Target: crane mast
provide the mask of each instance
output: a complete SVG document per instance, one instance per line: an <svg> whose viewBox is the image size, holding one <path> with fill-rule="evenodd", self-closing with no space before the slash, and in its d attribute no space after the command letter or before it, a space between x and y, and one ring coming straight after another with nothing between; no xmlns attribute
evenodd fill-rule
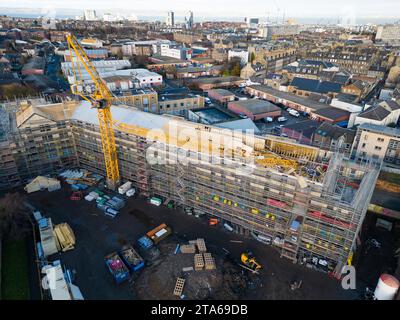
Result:
<svg viewBox="0 0 400 320"><path fill-rule="evenodd" d="M80 96L87 101L91 103L92 107L96 108L97 112L101 139L107 178L107 186L111 189L115 189L120 179L117 154L111 109L111 102L112 94L81 46L77 39L74 35L70 34L67 37L70 54L74 79L74 84L70 86L72 93ZM88 90L84 85L82 74L81 66L85 69L93 82L94 86L94 90ZM76 57L76 61L74 61L74 54Z"/></svg>

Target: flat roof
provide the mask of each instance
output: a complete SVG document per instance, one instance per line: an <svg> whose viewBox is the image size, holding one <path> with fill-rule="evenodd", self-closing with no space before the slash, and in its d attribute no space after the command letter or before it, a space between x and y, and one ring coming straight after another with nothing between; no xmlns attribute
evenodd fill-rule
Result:
<svg viewBox="0 0 400 320"><path fill-rule="evenodd" d="M235 94L228 90L224 89L212 89L207 91L208 92L214 92L220 95L225 97L230 96L235 96Z"/></svg>
<svg viewBox="0 0 400 320"><path fill-rule="evenodd" d="M238 118L237 117L232 115L229 113L214 107L210 107L208 108L204 108L192 110L192 112L196 114L206 121L210 124L212 124L230 121L231 121Z"/></svg>
<svg viewBox="0 0 400 320"><path fill-rule="evenodd" d="M254 114L260 114L268 112L278 111L282 110L277 106L268 101L257 99L247 99L249 100L245 100L233 101L228 104L238 105L243 108L247 109L249 111Z"/></svg>
<svg viewBox="0 0 400 320"><path fill-rule="evenodd" d="M241 81L245 81L242 78L234 76L228 76L224 77L206 77L198 79L195 79L193 82L197 83L206 84L223 83Z"/></svg>

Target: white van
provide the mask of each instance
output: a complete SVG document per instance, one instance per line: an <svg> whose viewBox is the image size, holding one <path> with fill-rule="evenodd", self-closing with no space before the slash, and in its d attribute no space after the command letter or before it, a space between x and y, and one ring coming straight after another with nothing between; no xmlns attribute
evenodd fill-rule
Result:
<svg viewBox="0 0 400 320"><path fill-rule="evenodd" d="M295 117L299 117L300 115L298 111L291 109L292 110L288 111L290 115L294 116Z"/></svg>

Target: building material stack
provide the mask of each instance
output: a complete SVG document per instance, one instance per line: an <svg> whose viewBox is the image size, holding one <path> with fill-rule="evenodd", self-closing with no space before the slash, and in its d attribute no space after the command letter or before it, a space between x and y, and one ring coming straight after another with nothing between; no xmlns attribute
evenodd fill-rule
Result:
<svg viewBox="0 0 400 320"><path fill-rule="evenodd" d="M177 278L177 279L174 290L173 294L176 296L181 296L182 294L185 282L185 279L181 278Z"/></svg>
<svg viewBox="0 0 400 320"><path fill-rule="evenodd" d="M181 245L180 247L180 251L183 253L189 253L193 254L196 253L196 248L194 244L190 244L186 245Z"/></svg>
<svg viewBox="0 0 400 320"><path fill-rule="evenodd" d="M206 252L207 253L203 253L205 265L205 269L208 270L212 270L216 269L215 261L211 254Z"/></svg>
<svg viewBox="0 0 400 320"><path fill-rule="evenodd" d="M68 224L66 223L55 225L54 232L60 248L63 252L74 249L75 243L75 236L72 230Z"/></svg>
<svg viewBox="0 0 400 320"><path fill-rule="evenodd" d="M195 271L198 271L203 270L204 266L205 266L203 256L202 254L195 254L194 257L194 267Z"/></svg>
<svg viewBox="0 0 400 320"><path fill-rule="evenodd" d="M199 238L198 240L197 238L197 247L199 252L202 253L206 252L207 250L204 239L203 238Z"/></svg>

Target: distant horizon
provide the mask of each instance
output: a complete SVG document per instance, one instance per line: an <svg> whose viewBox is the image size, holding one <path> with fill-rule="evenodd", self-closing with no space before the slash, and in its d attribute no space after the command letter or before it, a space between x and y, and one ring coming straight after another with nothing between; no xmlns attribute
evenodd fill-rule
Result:
<svg viewBox="0 0 400 320"><path fill-rule="evenodd" d="M235 0L231 0L233 9L229 11L229 14L225 14L226 10L214 10L210 13L205 13L203 4L197 11L193 0L185 0L186 6L193 7L195 22L210 21L220 21L243 22L246 16L259 18L261 22L267 21L274 22L276 21L281 22L289 19L293 19L299 23L308 24L340 24L341 21L351 21L351 24L379 24L392 23L400 21L400 16L389 16L393 13L400 12L400 1L393 5L393 9L386 15L378 12L379 8L387 9L388 2L393 0L387 0L385 5L376 5L376 14L369 16L365 14L365 7L371 9L371 5L368 5L369 0L363 0L366 4L363 11L354 5L359 0L347 1L354 4L349 6L340 5L334 6L335 10L328 10L330 4L321 4L318 10L322 10L322 14L309 14L313 12L307 9L305 15L298 11L294 14L288 14L293 10L292 6L288 7L292 10L282 9L278 7L276 0L259 0L264 2L263 7L269 8L266 10L260 10L255 14L250 14L249 12L238 10L242 5L235 5ZM32 3L38 2L34 0L22 0L12 5L6 5L0 6L0 14L18 18L38 18L41 16L53 17L59 19L73 19L84 14L84 10L95 10L100 19L104 13L118 14L127 17L133 14L138 20L149 21L165 21L167 11L158 6L156 10L148 10L141 0L135 1L139 4L135 10L129 8L132 6L128 4L126 8L116 8L106 9L94 7L89 9L87 3L92 1L79 1L79 5L83 8L63 8L59 1L42 1L40 5L32 7ZM175 21L182 22L187 12L182 4L180 10L174 10L180 0L175 0L168 11L175 11ZM206 1L215 1L216 6L227 0L203 0ZM313 0L309 0L304 3L305 7L310 7ZM284 2L292 1L294 0L280 0L278 5L284 5ZM96 5L101 6L103 0L97 0ZM114 3L119 3L122 7L124 0L118 0ZM68 5L72 5L77 0L70 0ZM23 6L24 2L31 6ZM337 3L345 0L336 0ZM267 2L274 3L268 6ZM398 5L399 11L395 11ZM171 2L172 1L166 1L162 3Z"/></svg>
<svg viewBox="0 0 400 320"><path fill-rule="evenodd" d="M30 11L29 13L25 12L11 12L0 6L0 15L4 15L13 18L33 19L47 16L59 19L74 19L78 16L83 16L83 9L80 14L78 13L67 13L51 15L45 12L41 12L33 13L31 10L35 8L22 8ZM284 17L284 21L291 19L301 24L340 24L340 17L289 17ZM116 15L120 14L121 16L128 17L132 14L136 16L139 21L144 21L148 22L155 21L163 21L166 19L166 15L151 15L129 13L124 14L115 10L95 10L99 15L98 17L100 21L103 14L108 13ZM195 16L195 22L217 21L226 22L244 22L245 16ZM389 18L361 17L355 19L355 24L384 24L399 23L399 19L395 18ZM184 15L179 15L175 14L175 21L179 23L184 21ZM273 17L268 21L282 23L283 19L282 17ZM266 22L267 18L252 16L250 17L260 18L260 22Z"/></svg>

